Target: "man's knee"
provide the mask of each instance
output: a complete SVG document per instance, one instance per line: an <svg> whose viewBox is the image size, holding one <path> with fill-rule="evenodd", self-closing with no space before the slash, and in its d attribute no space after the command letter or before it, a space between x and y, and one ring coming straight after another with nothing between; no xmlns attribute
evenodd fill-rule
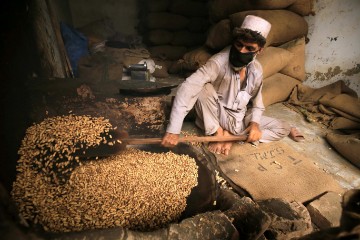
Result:
<svg viewBox="0 0 360 240"><path fill-rule="evenodd" d="M199 95L198 100L198 101L202 102L211 100L216 99L217 99L217 94L212 84L208 83L206 84L205 84L202 90Z"/></svg>

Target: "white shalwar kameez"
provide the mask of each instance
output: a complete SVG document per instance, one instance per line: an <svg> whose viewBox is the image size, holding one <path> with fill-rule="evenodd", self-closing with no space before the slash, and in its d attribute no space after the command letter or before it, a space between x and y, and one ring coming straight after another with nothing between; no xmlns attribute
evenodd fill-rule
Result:
<svg viewBox="0 0 360 240"><path fill-rule="evenodd" d="M186 115L195 105L196 115L196 125L203 129L206 135L211 135L215 133L220 126L234 135L241 135L251 121L258 123L262 134L260 142L268 142L278 140L288 135L290 131L290 125L284 121L264 116L263 115L265 108L263 104L261 91L262 87L262 68L260 64L257 60L253 60L247 67L245 80L240 84L240 75L231 68L229 61L229 55L230 47L228 47L211 57L206 64L201 67L181 84L177 91L173 105L167 132L177 134L181 133L182 124Z"/></svg>

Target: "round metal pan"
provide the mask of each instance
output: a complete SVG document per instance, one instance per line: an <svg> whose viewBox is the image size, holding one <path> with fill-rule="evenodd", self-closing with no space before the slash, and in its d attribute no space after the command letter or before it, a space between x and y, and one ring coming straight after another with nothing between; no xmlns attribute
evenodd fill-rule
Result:
<svg viewBox="0 0 360 240"><path fill-rule="evenodd" d="M176 87L182 82L179 80L166 81L164 80L158 80L155 82L136 80L124 80L119 83L119 93L122 94L137 95L158 94L169 94L171 91L171 89Z"/></svg>

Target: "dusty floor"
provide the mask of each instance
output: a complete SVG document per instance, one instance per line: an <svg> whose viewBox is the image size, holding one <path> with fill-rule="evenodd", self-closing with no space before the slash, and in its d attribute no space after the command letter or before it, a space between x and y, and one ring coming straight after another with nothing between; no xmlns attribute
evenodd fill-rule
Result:
<svg viewBox="0 0 360 240"><path fill-rule="evenodd" d="M327 133L333 131L328 129L319 123L311 123L305 120L302 114L299 113L288 107L282 103L278 103L267 107L265 113L265 115L274 117L288 121L291 124L297 127L304 136L306 140L303 142L295 142L288 137L281 140L291 145L299 152L307 156L313 160L314 164L324 171L332 175L340 185L342 188L347 189L360 188L360 169L354 166L334 150L327 142L324 137ZM188 121L183 124L183 132L197 132L198 130L193 122Z"/></svg>

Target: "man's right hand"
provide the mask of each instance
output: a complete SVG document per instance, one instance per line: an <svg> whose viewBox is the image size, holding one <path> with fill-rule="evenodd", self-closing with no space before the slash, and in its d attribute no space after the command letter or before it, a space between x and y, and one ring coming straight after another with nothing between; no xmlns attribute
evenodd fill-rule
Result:
<svg viewBox="0 0 360 240"><path fill-rule="evenodd" d="M179 134L174 134L166 132L162 140L161 145L165 146L166 147L173 147L177 145L178 143L179 138Z"/></svg>

